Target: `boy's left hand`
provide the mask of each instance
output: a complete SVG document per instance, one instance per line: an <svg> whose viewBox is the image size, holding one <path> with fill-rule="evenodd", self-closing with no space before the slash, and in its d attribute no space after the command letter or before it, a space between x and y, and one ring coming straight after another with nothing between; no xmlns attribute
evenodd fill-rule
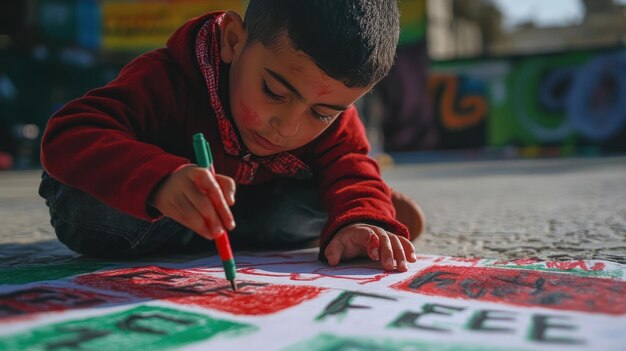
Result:
<svg viewBox="0 0 626 351"><path fill-rule="evenodd" d="M375 261L380 261L381 265L385 270L394 271L394 259L396 263L395 268L402 273L408 270L407 262L416 262L415 251L413 244L407 239L388 232L378 226L357 223L346 226L337 232L326 248L324 253L330 266L336 266L343 259L347 259L362 256L366 256Z"/></svg>

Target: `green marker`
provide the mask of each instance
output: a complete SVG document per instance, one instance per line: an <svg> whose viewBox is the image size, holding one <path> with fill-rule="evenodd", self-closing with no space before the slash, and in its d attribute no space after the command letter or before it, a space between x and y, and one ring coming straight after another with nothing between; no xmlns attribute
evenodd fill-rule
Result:
<svg viewBox="0 0 626 351"><path fill-rule="evenodd" d="M225 230L223 234L214 239L221 260L223 265L226 277L230 282L231 286L236 292L237 288L235 277L236 277L236 269L235 262L228 236L227 232ZM202 167L209 168L214 175L213 160L209 144L205 139L203 133L198 133L193 135L193 143L197 164Z"/></svg>

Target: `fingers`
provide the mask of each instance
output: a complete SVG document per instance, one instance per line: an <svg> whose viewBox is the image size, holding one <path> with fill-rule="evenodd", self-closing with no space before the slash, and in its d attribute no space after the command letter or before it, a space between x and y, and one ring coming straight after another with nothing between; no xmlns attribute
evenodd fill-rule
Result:
<svg viewBox="0 0 626 351"><path fill-rule="evenodd" d="M194 208L190 210L189 217L196 216L201 218L190 218L190 220L197 221L201 220L203 224L211 234L213 238L225 231L221 220L210 198L200 192L192 185L191 185L185 194L189 202Z"/></svg>
<svg viewBox="0 0 626 351"><path fill-rule="evenodd" d="M374 234L373 232L369 234L368 243L367 253L370 258L374 261L378 261L380 258L380 241L378 237L375 233Z"/></svg>
<svg viewBox="0 0 626 351"><path fill-rule="evenodd" d="M179 168L167 177L154 190L148 201L149 205L155 208L163 215L171 218L202 236L208 239L212 239L222 234L225 229L232 230L235 226L234 220L228 204L234 204L235 183L228 177L224 176L216 177L207 169L190 165Z"/></svg>
<svg viewBox="0 0 626 351"><path fill-rule="evenodd" d="M217 235L208 227L204 218L197 210L194 204L183 194L174 199L171 205L172 211L170 215L171 218L184 225L196 233L206 238L211 240Z"/></svg>
<svg viewBox="0 0 626 351"><path fill-rule="evenodd" d="M389 237L393 254L393 258L394 258L396 262L396 266L397 270L401 272L405 272L409 269L406 261L406 257L404 251L404 249L398 236L391 234Z"/></svg>
<svg viewBox="0 0 626 351"><path fill-rule="evenodd" d="M380 253L381 257L381 266L386 270L394 270L394 260L395 262L395 269L401 272L408 271L408 265L407 261L413 263L417 261L415 254L415 249L412 243L408 239L392 234L380 229L378 234L381 239L381 245ZM382 240L383 236L388 240Z"/></svg>
<svg viewBox="0 0 626 351"><path fill-rule="evenodd" d="M412 242L406 238L402 237L399 237L401 243L406 257L409 262L413 263L417 262L417 259L415 253L415 248Z"/></svg>
<svg viewBox="0 0 626 351"><path fill-rule="evenodd" d="M393 254L394 252L390 238L388 234L381 228L377 228L376 233L378 235L380 242L380 263L383 268L388 271L394 271L394 258Z"/></svg>
<svg viewBox="0 0 626 351"><path fill-rule="evenodd" d="M236 187L235 180L230 177L224 176L219 174L214 176L220 187L229 206L233 206L235 202L235 195Z"/></svg>
<svg viewBox="0 0 626 351"><path fill-rule="evenodd" d="M210 222L213 228L216 229L220 226L230 230L234 229L235 225L234 219L229 206L229 202L234 205L234 193L235 185L231 178L227 177L220 177L221 185L214 175L206 169L200 168L200 172L195 176L194 182L196 187L205 194L198 193L193 189L189 189L190 193L190 199L205 219ZM227 196L230 199L227 201L223 191L222 184L226 190ZM206 201L201 198L207 198L211 201Z"/></svg>
<svg viewBox="0 0 626 351"><path fill-rule="evenodd" d="M376 255L372 255L373 247L375 246L376 240L371 236L375 236L378 240L378 251L381 265L385 270L392 271L395 269L400 272L404 272L408 271L408 265L407 261L412 262L416 262L416 258L414 252L414 247L408 239L390 233L379 227L369 226L369 228L372 232L369 242L368 251L368 255L372 260L376 260Z"/></svg>
<svg viewBox="0 0 626 351"><path fill-rule="evenodd" d="M329 264L334 267L341 260L366 255L374 261L379 261L382 268L388 271L396 270L402 272L408 271L408 265L407 261L416 262L413 245L408 239L394 235L377 226L362 224L354 224L343 228L338 232L329 243L324 252Z"/></svg>
<svg viewBox="0 0 626 351"><path fill-rule="evenodd" d="M325 256L329 265L332 266L336 266L339 262L342 257L345 250L345 247L341 240L332 240L327 246L325 250Z"/></svg>

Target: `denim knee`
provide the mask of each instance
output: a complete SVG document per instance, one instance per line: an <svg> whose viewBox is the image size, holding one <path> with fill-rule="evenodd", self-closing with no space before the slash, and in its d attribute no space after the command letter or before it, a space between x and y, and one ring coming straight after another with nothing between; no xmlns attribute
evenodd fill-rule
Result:
<svg viewBox="0 0 626 351"><path fill-rule="evenodd" d="M39 189L39 193L46 201L50 214L50 222L59 240L71 249L82 254L100 257L125 257L152 252L169 240L174 235L179 235L186 229L170 219L165 218L155 222L145 221L126 214L75 188L62 184L44 171Z"/></svg>

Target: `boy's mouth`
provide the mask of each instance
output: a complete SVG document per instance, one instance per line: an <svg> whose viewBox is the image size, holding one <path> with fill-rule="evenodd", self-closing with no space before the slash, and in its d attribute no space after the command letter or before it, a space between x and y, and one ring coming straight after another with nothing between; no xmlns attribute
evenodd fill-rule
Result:
<svg viewBox="0 0 626 351"><path fill-rule="evenodd" d="M275 144L257 133L253 133L254 140L256 144L269 151L282 151L285 147Z"/></svg>

